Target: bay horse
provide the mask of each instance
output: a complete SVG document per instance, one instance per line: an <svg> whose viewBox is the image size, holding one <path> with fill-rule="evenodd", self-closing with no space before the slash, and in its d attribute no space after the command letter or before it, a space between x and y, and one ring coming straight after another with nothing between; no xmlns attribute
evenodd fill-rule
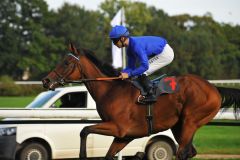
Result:
<svg viewBox="0 0 240 160"><path fill-rule="evenodd" d="M87 136L90 134L97 134L109 136L113 136L114 139L106 155L105 159L110 160L130 142L134 139L146 136L148 135L148 125L145 118L147 110L145 105L136 103L136 100L141 92L128 80L102 80L97 78L117 76L118 72L112 68L110 68L95 57L89 50L83 49L77 49L72 43L69 48L71 53L67 55L61 63L42 80L44 87L53 91L57 87L64 84L69 80L81 80L86 86L89 92L95 101L97 106L97 110L102 120L99 124L87 126L81 131L80 136L81 140L80 145L80 160L87 160L86 147ZM157 133L169 129L171 129L174 136L179 145L176 155L176 160L186 160L195 156L197 153L192 143L194 135L197 129L211 121L218 112L224 105L228 107L233 106L235 111L235 115L237 115L240 107L240 89L234 89L216 87L199 76L187 74L176 78L181 88L176 93L160 95L153 107L153 133Z"/></svg>

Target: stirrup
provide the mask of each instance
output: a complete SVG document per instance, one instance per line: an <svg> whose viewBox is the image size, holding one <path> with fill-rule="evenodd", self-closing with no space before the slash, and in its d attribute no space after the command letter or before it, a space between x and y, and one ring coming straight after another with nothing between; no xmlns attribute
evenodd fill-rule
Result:
<svg viewBox="0 0 240 160"><path fill-rule="evenodd" d="M137 103L141 104L145 104L143 105L147 104L143 101L145 98L146 97L140 94L137 99Z"/></svg>
<svg viewBox="0 0 240 160"><path fill-rule="evenodd" d="M143 105L155 103L157 100L158 99L155 99L151 101L144 101L146 100L146 96L140 95L139 95L137 99L137 102L140 104L145 104Z"/></svg>

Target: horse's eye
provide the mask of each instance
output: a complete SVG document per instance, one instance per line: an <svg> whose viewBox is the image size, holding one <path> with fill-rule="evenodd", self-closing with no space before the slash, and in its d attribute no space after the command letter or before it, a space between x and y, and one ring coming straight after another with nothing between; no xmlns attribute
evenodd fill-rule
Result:
<svg viewBox="0 0 240 160"><path fill-rule="evenodd" d="M65 63L64 64L67 66L70 64L67 60L63 62Z"/></svg>

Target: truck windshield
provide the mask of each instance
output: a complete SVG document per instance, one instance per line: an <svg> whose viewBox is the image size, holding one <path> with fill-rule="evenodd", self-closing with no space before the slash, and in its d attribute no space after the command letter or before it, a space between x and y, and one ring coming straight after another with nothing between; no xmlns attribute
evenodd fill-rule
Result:
<svg viewBox="0 0 240 160"><path fill-rule="evenodd" d="M55 95L60 91L46 91L48 92L44 92L38 95L26 108L40 108L47 102Z"/></svg>

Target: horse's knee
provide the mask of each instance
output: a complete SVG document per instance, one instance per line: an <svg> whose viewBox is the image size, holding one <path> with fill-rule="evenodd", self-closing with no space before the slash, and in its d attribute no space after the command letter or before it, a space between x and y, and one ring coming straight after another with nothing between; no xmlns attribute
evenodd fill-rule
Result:
<svg viewBox="0 0 240 160"><path fill-rule="evenodd" d="M89 126L85 127L81 130L80 135L81 138L86 137L87 137L87 136L89 133L89 127L87 127Z"/></svg>
<svg viewBox="0 0 240 160"><path fill-rule="evenodd" d="M116 133L117 133L115 137L120 138L120 139L125 137L127 133L128 129L126 128L120 127L116 127Z"/></svg>

